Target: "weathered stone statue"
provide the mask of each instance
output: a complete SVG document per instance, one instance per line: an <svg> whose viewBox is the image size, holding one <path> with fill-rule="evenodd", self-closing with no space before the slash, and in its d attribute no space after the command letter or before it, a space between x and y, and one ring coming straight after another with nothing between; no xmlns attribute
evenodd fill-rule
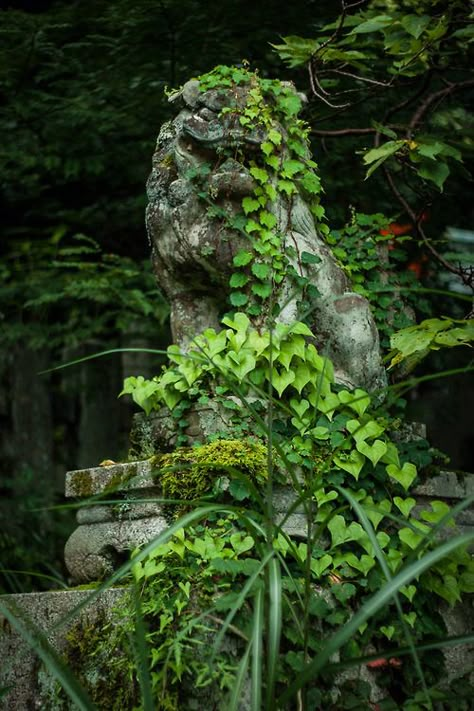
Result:
<svg viewBox="0 0 474 711"><path fill-rule="evenodd" d="M253 194L256 184L249 169L267 138L265 126L242 127L236 112L220 113L225 106L243 108L248 100L250 85L202 91L198 80L191 80L171 99L180 109L175 119L161 127L148 186L147 225L153 248L154 267L158 282L171 303L171 322L174 341L184 347L200 332L209 327L219 329L219 319L229 308L229 279L234 269L233 260L238 251L250 247L250 236L229 225L242 210L242 199ZM298 304L302 292L288 276L278 284L274 283L270 305L277 304L277 320L288 324L307 316L318 350L333 360L336 381L349 386L360 386L370 390L384 387L385 377L380 358L378 333L366 299L352 291L348 279L318 232L303 189L288 196L279 192L267 208L276 218L275 233L281 236L281 246L288 262L298 277L303 277L318 291L304 311ZM288 152L284 142L288 137L283 126L277 123L272 125L283 137L278 157L283 161ZM263 327L269 316L269 305L253 322ZM301 258L305 252L315 256L308 262Z"/></svg>

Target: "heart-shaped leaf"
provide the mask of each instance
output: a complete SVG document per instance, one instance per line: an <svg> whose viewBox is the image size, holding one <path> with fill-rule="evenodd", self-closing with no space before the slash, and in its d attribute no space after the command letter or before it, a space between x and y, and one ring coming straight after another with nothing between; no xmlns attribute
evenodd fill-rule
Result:
<svg viewBox="0 0 474 711"><path fill-rule="evenodd" d="M394 479L402 485L405 490L409 488L417 476L417 470L415 465L407 461L401 468L394 464L387 465L386 470L390 477Z"/></svg>
<svg viewBox="0 0 474 711"><path fill-rule="evenodd" d="M382 434L385 428L379 424L374 420L370 420L362 424L359 420L353 419L355 420L349 420L346 425L347 429L352 433L354 438L357 442L375 438Z"/></svg>
<svg viewBox="0 0 474 711"><path fill-rule="evenodd" d="M352 475L357 481L361 470L365 462L365 458L362 454L355 450L352 450L349 455L342 453L339 455L335 455L333 460L337 467L346 471Z"/></svg>
<svg viewBox="0 0 474 711"><path fill-rule="evenodd" d="M332 419L332 415L339 404L339 400L337 395L331 392L326 395L327 396L320 395L317 401L316 406L318 410L324 414L330 419Z"/></svg>
<svg viewBox="0 0 474 711"><path fill-rule="evenodd" d="M364 441L357 442L356 445L357 450L371 461L374 467L378 463L387 450L387 446L384 441L376 439L371 445Z"/></svg>
<svg viewBox="0 0 474 711"><path fill-rule="evenodd" d="M322 506L332 500L337 499L338 495L336 491L332 490L326 493L324 489L319 489L315 494L318 506Z"/></svg>
<svg viewBox="0 0 474 711"><path fill-rule="evenodd" d="M280 397L281 397L284 390L293 382L295 378L295 374L293 371L289 371L283 370L282 373L279 373L276 368L272 368L270 376L270 381L272 385L277 391Z"/></svg>
<svg viewBox="0 0 474 711"><path fill-rule="evenodd" d="M403 515L404 515L407 519L412 509L416 504L416 500L410 497L405 499L400 498L399 496L394 497L394 502L397 507Z"/></svg>
<svg viewBox="0 0 474 711"><path fill-rule="evenodd" d="M351 392L347 390L343 390L338 394L340 402L347 405L360 416L365 412L370 403L370 397L363 389L356 389L355 391Z"/></svg>
<svg viewBox="0 0 474 711"><path fill-rule="evenodd" d="M385 516L385 514L391 511L391 502L387 499L382 500L376 504L373 501L372 497L368 496L363 500L364 509L368 518L376 530L381 521Z"/></svg>
<svg viewBox="0 0 474 711"><path fill-rule="evenodd" d="M387 626L383 625L379 628L383 635L384 634L387 639L391 640L395 632L395 628L393 625Z"/></svg>
<svg viewBox="0 0 474 711"><path fill-rule="evenodd" d="M400 588L400 593L404 595L410 602L412 601L414 596L416 593L417 589L415 585L410 585L408 586L404 586Z"/></svg>
<svg viewBox="0 0 474 711"><path fill-rule="evenodd" d="M321 558L317 559L311 559L310 567L312 572L319 578L323 572L331 565L333 558L328 554L324 554Z"/></svg>

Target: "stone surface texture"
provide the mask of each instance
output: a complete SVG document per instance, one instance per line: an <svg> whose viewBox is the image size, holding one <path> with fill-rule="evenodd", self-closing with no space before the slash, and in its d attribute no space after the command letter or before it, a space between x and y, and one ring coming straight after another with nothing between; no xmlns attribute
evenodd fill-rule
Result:
<svg viewBox="0 0 474 711"><path fill-rule="evenodd" d="M68 472L66 476L66 497L86 500L85 506L78 509L77 518L79 526L71 535L65 545L65 561L74 585L104 579L118 567L133 549L154 539L168 526L159 503L153 500L161 495L153 477L153 462L149 460L140 461ZM114 502L107 504L101 503L104 497Z"/></svg>
<svg viewBox="0 0 474 711"><path fill-rule="evenodd" d="M42 632L56 651L60 653L66 648L65 633L79 621L92 625L96 620L110 617L111 610L124 594L125 588L117 588L104 591L95 599L65 624L59 624L61 620L74 610L78 604L84 603L91 594L91 590L73 590L0 596L0 602L8 607L11 612ZM8 688L7 695L0 699L0 711L31 711L38 709L53 711L49 703L42 700L39 671L41 666L40 660L18 632L12 629L7 619L0 614L0 688Z"/></svg>
<svg viewBox="0 0 474 711"><path fill-rule="evenodd" d="M244 107L250 86L236 86L230 91L216 90L200 91L199 81L191 80L172 99L178 110L177 116L161 128L148 183L147 227L153 248L154 269L159 283L171 304L171 323L174 342L185 348L196 335L209 327L219 330L220 317L228 308L229 278L233 270L233 258L239 250L251 246L248 237L208 214L208 204L198 196L205 191L230 218L241 211L242 198L252 194L255 183L246 166L266 139L266 132L262 128L243 129L235 113L219 114L222 108L233 103ZM290 246L294 251L289 260L298 274L307 278L317 289L320 295L311 302L311 327L317 347L334 362L336 380L350 386L360 386L372 390L383 387L386 381L380 357L378 333L366 299L351 291L348 279L318 232L308 205L300 192L292 196L291 203L284 197L278 197L269 208L277 219L276 231L284 236L283 249ZM302 318L294 285L285 278L274 296L280 307L279 322L290 323ZM212 167L202 183L189 179L190 172L196 174L206 163ZM319 257L318 264L304 264L301 256L304 251ZM285 158L285 129L279 124L274 126L284 136L281 157ZM244 155L240 161L226 157L225 151L232 147L233 155ZM268 314L253 318L257 327L265 323Z"/></svg>

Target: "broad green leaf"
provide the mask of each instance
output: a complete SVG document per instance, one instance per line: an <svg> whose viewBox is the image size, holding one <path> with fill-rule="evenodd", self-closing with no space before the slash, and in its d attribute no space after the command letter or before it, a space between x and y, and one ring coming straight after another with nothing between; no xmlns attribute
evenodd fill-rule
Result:
<svg viewBox="0 0 474 711"><path fill-rule="evenodd" d="M363 156L363 160L366 165L370 164L382 158L385 160L399 150L406 144L406 140L395 140L393 141L387 141L380 146L369 150Z"/></svg>
<svg viewBox="0 0 474 711"><path fill-rule="evenodd" d="M442 192L444 183L450 172L449 166L445 162L437 161L424 161L417 169L418 174L422 177L435 183L441 192Z"/></svg>
<svg viewBox="0 0 474 711"><path fill-rule="evenodd" d="M407 586L403 586L400 590L400 593L404 595L410 602L412 601L417 591L417 589L415 585L411 585Z"/></svg>
<svg viewBox="0 0 474 711"><path fill-rule="evenodd" d="M234 273L231 277L229 284L232 289L238 288L244 286L249 282L249 278L246 274L242 273Z"/></svg>
<svg viewBox="0 0 474 711"><path fill-rule="evenodd" d="M321 182L318 176L314 173L307 171L301 180L301 184L304 189L311 194L319 194L321 191Z"/></svg>
<svg viewBox="0 0 474 711"><path fill-rule="evenodd" d="M244 306L248 301L248 296L245 294L241 292L232 292L229 298L231 305L238 307Z"/></svg>
<svg viewBox="0 0 474 711"><path fill-rule="evenodd" d="M242 206L244 211L246 215L259 209L260 207L260 203L255 198L249 197L245 197L242 202Z"/></svg>
<svg viewBox="0 0 474 711"><path fill-rule="evenodd" d="M318 579L322 574L331 564L333 560L332 556L328 554L324 554L321 558L317 559L312 558L310 564L311 570L315 575Z"/></svg>
<svg viewBox="0 0 474 711"><path fill-rule="evenodd" d="M374 467L378 463L387 450L387 446L385 442L377 439L371 444L369 444L365 441L358 441L356 445L357 450L371 461Z"/></svg>
<svg viewBox="0 0 474 711"><path fill-rule="evenodd" d="M337 547L348 541L354 541L358 540L365 535L364 529L362 527L359 523L352 522L348 525L342 515L338 514L333 516L328 523L328 528L331 534L332 547Z"/></svg>
<svg viewBox="0 0 474 711"><path fill-rule="evenodd" d="M392 625L387 626L383 625L379 628L383 635L388 639L391 640L395 631L395 627Z"/></svg>
<svg viewBox="0 0 474 711"><path fill-rule="evenodd" d="M272 291L272 287L271 283L256 283L251 286L251 291L258 296L263 299L267 298L271 295Z"/></svg>
<svg viewBox="0 0 474 711"><path fill-rule="evenodd" d="M406 491L407 491L415 479L417 475L417 470L414 464L407 462L401 468L393 464L387 465L386 470L390 477L394 479L400 483Z"/></svg>
<svg viewBox="0 0 474 711"><path fill-rule="evenodd" d="M400 21L405 30L416 39L418 39L426 28L430 25L431 19L428 15L422 15L408 14L406 15L402 15Z"/></svg>
<svg viewBox="0 0 474 711"><path fill-rule="evenodd" d="M244 250L239 250L235 256L234 255L233 262L234 266L244 266L248 264L252 261L253 257L252 253L248 251Z"/></svg>
<svg viewBox="0 0 474 711"><path fill-rule="evenodd" d="M271 371L270 377L270 381L272 385L277 391L280 398L285 390L294 380L295 376L294 372L290 371L284 370L280 373L278 371L274 366Z"/></svg>
<svg viewBox="0 0 474 711"><path fill-rule="evenodd" d="M351 392L347 390L341 390L338 395L340 402L348 406L360 416L365 412L370 403L370 397L363 389L356 389L355 391Z"/></svg>
<svg viewBox="0 0 474 711"><path fill-rule="evenodd" d="M260 168L256 166L254 166L250 168L250 173L259 183L264 184L269 180L269 176L267 171L264 169Z"/></svg>
<svg viewBox="0 0 474 711"><path fill-rule="evenodd" d="M295 377L293 385L297 391L301 394L303 389L311 380L314 374L310 369L306 363L300 363L297 367L295 371Z"/></svg>
<svg viewBox="0 0 474 711"><path fill-rule="evenodd" d="M262 279L266 279L269 275L271 270L271 266L269 264L260 262L254 262L251 267L251 271L257 278Z"/></svg>
<svg viewBox="0 0 474 711"><path fill-rule="evenodd" d="M299 161L293 159L289 159L283 162L281 173L283 178L291 178L298 173L306 170L305 164Z"/></svg>
<svg viewBox="0 0 474 711"><path fill-rule="evenodd" d="M352 30L350 34L360 34L364 33L375 32L383 29L392 24L394 20L391 16L387 15L380 15L375 17L368 20L364 21L359 24Z"/></svg>
<svg viewBox="0 0 474 711"><path fill-rule="evenodd" d="M270 141L277 146L280 146L282 141L282 136L280 132L274 129L270 129L268 133L268 140Z"/></svg>
<svg viewBox="0 0 474 711"><path fill-rule="evenodd" d="M347 428L357 442L375 438L384 432L385 428L374 420L369 420L362 425L358 420L354 419L349 421L345 424ZM339 395L343 395L342 391Z"/></svg>
<svg viewBox="0 0 474 711"><path fill-rule="evenodd" d="M346 471L352 475L357 481L361 470L365 462L365 457L359 452L354 450L348 455L344 453L334 456L333 460L337 467Z"/></svg>
<svg viewBox="0 0 474 711"><path fill-rule="evenodd" d="M416 504L416 500L411 497L404 499L398 496L394 497L394 502L397 507L403 515L404 515L407 519L412 509Z"/></svg>

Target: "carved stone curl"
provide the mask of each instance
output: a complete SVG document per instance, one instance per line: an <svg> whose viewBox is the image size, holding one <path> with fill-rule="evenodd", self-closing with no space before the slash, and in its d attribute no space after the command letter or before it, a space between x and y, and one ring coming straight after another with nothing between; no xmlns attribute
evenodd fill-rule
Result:
<svg viewBox="0 0 474 711"><path fill-rule="evenodd" d="M171 323L174 341L185 348L196 335L209 327L219 329L220 316L228 310L229 279L234 270L233 259L239 250L250 248L250 237L228 226L229 219L218 220L209 213L209 201L231 218L242 212L242 198L253 194L256 184L248 168L249 162L261 153L261 145L267 138L266 129L258 127L250 129L240 126L237 112L221 113L223 106L244 107L248 97L249 85L201 91L199 81L191 80L171 99L180 109L176 117L161 128L148 186L147 226L153 249L154 268L158 282L171 303ZM310 304L309 322L319 351L333 359L336 381L349 386L359 386L372 390L385 387L386 379L380 358L378 333L367 300L352 291L347 277L318 231L302 189L289 197L280 194L267 208L277 219L276 232L282 236L282 247L296 273L306 278L316 287L318 295ZM294 283L286 278L275 289L273 300L277 304L278 322L289 323L303 319ZM281 124L275 122L274 126L283 137L280 153L281 161L289 155L286 145L287 133ZM261 316L252 318L257 328L265 327L269 313L264 311ZM320 260L309 265L300 257L306 251Z"/></svg>

